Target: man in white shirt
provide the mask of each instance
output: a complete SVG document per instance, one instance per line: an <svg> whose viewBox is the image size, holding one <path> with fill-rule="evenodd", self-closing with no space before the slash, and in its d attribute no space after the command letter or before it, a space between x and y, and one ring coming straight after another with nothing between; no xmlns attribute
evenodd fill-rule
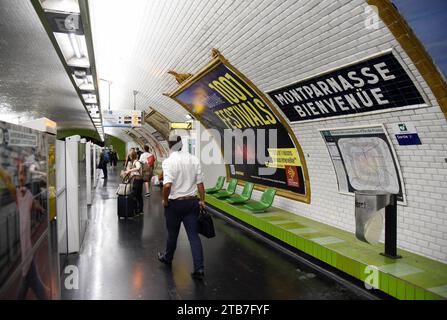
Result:
<svg viewBox="0 0 447 320"><path fill-rule="evenodd" d="M139 159L139 160L142 164L146 164L143 167L143 179L145 186L146 194L145 192L145 197L149 197L150 195L150 183L153 173L155 161L155 159L154 155L149 152L149 147L148 145L144 145L144 151L141 155Z"/></svg>
<svg viewBox="0 0 447 320"><path fill-rule="evenodd" d="M158 253L158 259L162 262L170 266L172 262L177 243L177 239L182 221L190 243L194 265L194 271L191 275L195 278L202 279L204 275L203 254L202 246L198 231L198 225L197 220L199 212L199 208L205 208L204 198L205 192L203 182L203 176L198 158L186 152L181 152L182 144L180 136L173 136L168 142L170 150L170 156L162 163L163 171L163 205L165 209L166 224L168 232L167 244L165 253ZM198 190L200 199L195 196Z"/></svg>

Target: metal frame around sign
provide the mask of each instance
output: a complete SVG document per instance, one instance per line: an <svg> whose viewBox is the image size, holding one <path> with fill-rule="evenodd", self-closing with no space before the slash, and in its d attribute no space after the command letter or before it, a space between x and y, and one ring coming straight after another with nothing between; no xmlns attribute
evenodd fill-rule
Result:
<svg viewBox="0 0 447 320"><path fill-rule="evenodd" d="M399 53L395 49L391 48L384 50L366 56L359 59L355 59L348 63L328 69L320 73L305 77L297 81L274 88L266 92L268 94L280 89L293 85L295 85L331 73L335 71L361 63L369 60L378 57L391 53L398 61L422 97L425 103L421 104L406 106L396 107L359 113L339 115L323 118L310 119L297 121L290 121L291 125L315 122L319 122L339 119L344 118L358 117L391 112L398 111L402 111L422 108L432 106L424 89L417 80L413 73ZM280 111L287 118L279 106L273 101L274 104Z"/></svg>
<svg viewBox="0 0 447 320"><path fill-rule="evenodd" d="M322 128L318 129L321 137L323 138L321 133L324 131L328 131L356 129L375 128L380 127L387 139L391 152L393 159L395 162L396 169L399 175L400 180L399 181L402 190L402 201L398 201L398 204L405 206L407 205L406 191L405 187L404 180L401 169L399 159L395 150L393 142L388 133L386 129L384 124L369 124L367 125L350 126L340 127ZM326 141L324 141L329 156L337 179L338 180L334 163L331 155L330 155ZM355 196L355 192L347 192L341 191L338 185L338 193L344 195Z"/></svg>

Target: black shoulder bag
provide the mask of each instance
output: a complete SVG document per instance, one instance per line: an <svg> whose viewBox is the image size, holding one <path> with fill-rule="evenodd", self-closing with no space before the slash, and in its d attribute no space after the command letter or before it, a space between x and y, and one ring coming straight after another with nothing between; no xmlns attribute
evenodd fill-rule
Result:
<svg viewBox="0 0 447 320"><path fill-rule="evenodd" d="M200 208L199 212L198 221L198 232L207 238L211 238L215 237L215 231L213 221L211 215L204 209Z"/></svg>

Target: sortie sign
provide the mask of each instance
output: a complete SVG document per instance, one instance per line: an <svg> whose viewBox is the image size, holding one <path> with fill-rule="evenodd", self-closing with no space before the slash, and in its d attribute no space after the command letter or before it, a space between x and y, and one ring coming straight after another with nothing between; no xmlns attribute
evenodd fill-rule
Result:
<svg viewBox="0 0 447 320"><path fill-rule="evenodd" d="M268 92L268 94L291 122L296 122L315 119L346 115L350 115L380 110L419 105L425 104L424 99L396 57L390 52L385 54L354 64L302 81Z"/></svg>

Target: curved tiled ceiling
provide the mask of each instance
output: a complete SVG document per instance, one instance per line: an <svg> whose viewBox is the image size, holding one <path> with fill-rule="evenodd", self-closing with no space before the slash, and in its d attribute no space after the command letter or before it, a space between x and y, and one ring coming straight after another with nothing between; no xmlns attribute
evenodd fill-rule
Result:
<svg viewBox="0 0 447 320"><path fill-rule="evenodd" d="M150 130L149 130L144 126L140 128L135 128L134 131L135 131L143 137L152 148L152 152L155 152L156 155L158 159L159 159L163 158L167 156L167 151L164 145L152 134Z"/></svg>
<svg viewBox="0 0 447 320"><path fill-rule="evenodd" d="M130 142L134 140L130 137L130 136L125 133L125 131L120 128L105 128L104 130L106 135L110 135L120 139L121 140L125 142Z"/></svg>
<svg viewBox="0 0 447 320"><path fill-rule="evenodd" d="M326 56L339 44L326 41L323 46L317 38L302 39L302 43L296 40L297 29L302 24L318 31L325 24L325 20L308 22L299 20L303 14L323 9L329 12L334 4L325 5L320 1L260 1L246 2L229 0L217 1L185 0L136 0L125 2L121 0L89 0L89 7L98 80L103 79L111 81L111 109L132 109L134 105L133 91L137 89L136 104L138 109L146 110L150 107L158 111L172 121L185 121L186 111L174 101L163 95L176 89L178 85L173 77L167 74L168 69L183 73L195 73L210 61L211 48L218 48L230 61L262 90L266 91L289 81L283 76L289 72L298 80L345 62L340 59L330 65L322 65L317 69L310 67L306 60L314 56ZM94 129L38 17L29 1L1 0L0 5L0 67L0 111L3 118L11 115L34 118L44 116L56 121L62 127L82 127ZM108 84L100 80L99 88L103 110L108 106ZM345 4L353 16L358 15L364 2L352 2ZM106 131L127 141L131 139L122 130L114 128ZM294 50L290 50L286 41L277 46L276 38L290 36ZM286 68L293 64L293 71ZM289 23L293 19L298 19L296 23Z"/></svg>
<svg viewBox="0 0 447 320"><path fill-rule="evenodd" d="M151 146L156 138L152 134L157 131L148 124L144 124L140 127L130 128L119 128L109 127L105 128L105 133L109 135L114 136L120 139L125 142L130 142L135 141L131 135L137 136L138 137L143 136ZM150 137L148 140L148 136Z"/></svg>
<svg viewBox="0 0 447 320"><path fill-rule="evenodd" d="M0 107L1 119L12 122L45 117L57 122L59 128L86 128L94 130L92 123L75 90L53 46L30 1L2 0L0 6Z"/></svg>
<svg viewBox="0 0 447 320"><path fill-rule="evenodd" d="M111 90L111 109L132 109L134 104L133 90L139 91L136 104L138 109L146 110L151 107L168 117L170 121L185 121L186 111L169 98L162 95L162 93L171 91L177 87L175 79L166 72L172 68L181 72L184 66L177 66L177 61L181 60L187 52L186 48L190 43L177 43L181 39L169 37L173 32L171 24L176 23L176 16L181 10L186 17L193 13L183 1L142 1L138 0L129 2L96 0L89 1L92 29L97 71L100 78L112 81ZM107 83L103 82L100 86L100 96L104 107L108 97L108 90ZM178 50L178 45L184 46L184 50ZM205 50L205 55L209 56L209 50Z"/></svg>

